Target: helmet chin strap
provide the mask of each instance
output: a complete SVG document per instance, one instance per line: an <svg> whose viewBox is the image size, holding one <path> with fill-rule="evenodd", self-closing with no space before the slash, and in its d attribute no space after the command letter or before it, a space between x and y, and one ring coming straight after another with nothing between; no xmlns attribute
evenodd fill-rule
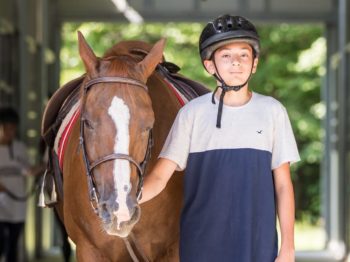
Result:
<svg viewBox="0 0 350 262"><path fill-rule="evenodd" d="M222 84L218 86L217 86L213 93L212 98L212 103L215 104L215 95L219 88L223 89L222 90L220 97L218 110L216 127L221 129L221 122L223 106L223 102L226 92L231 91L238 91L247 84L250 79L251 78L254 64L254 59L253 61L250 74L247 79L243 84L233 86L227 85L220 75L215 62L215 58L214 57L213 61L216 72L213 76Z"/></svg>

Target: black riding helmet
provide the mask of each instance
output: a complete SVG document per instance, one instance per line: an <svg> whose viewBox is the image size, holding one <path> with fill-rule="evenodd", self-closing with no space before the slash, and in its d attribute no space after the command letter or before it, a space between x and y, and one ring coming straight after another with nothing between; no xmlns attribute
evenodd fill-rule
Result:
<svg viewBox="0 0 350 262"><path fill-rule="evenodd" d="M254 51L255 57L258 57L260 52L260 39L256 29L254 25L249 21L245 18L240 16L234 16L226 14L217 18L206 25L202 32L200 36L199 43L199 50L202 61L211 59L213 54L218 48L227 44L235 41L246 42L251 45Z"/></svg>
<svg viewBox="0 0 350 262"><path fill-rule="evenodd" d="M11 107L0 107L0 124L9 123L18 124L19 120L19 117L17 112Z"/></svg>
<svg viewBox="0 0 350 262"><path fill-rule="evenodd" d="M204 66L204 60L212 60L216 69L215 59L213 59L213 55L218 48L233 42L245 42L252 46L254 58L258 57L260 53L260 38L254 25L249 21L243 17L239 16L234 16L226 14L219 17L208 23L203 30L200 36L199 43L199 51L202 63ZM231 90L238 91L247 84L252 74L253 68L253 64L252 64L250 76L249 76L244 83L236 86L231 86L227 85L220 75L217 69L214 77L222 84L218 86L213 93L212 98L212 103L215 104L214 95L220 87L222 90L218 110L217 121L216 125L219 129L221 126L221 120L223 105L223 100L226 92Z"/></svg>

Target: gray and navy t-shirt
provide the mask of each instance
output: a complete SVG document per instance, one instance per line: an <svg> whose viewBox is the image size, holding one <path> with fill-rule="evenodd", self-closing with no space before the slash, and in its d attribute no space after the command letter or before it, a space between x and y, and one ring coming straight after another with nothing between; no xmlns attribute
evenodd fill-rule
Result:
<svg viewBox="0 0 350 262"><path fill-rule="evenodd" d="M300 159L290 122L285 108L274 98L254 93L248 103L239 107L224 106L222 115L221 128L216 128L216 122L218 101L213 105L211 101L212 92L191 101L180 110L172 127L159 157L169 159L178 164L177 170L185 169L184 204L181 216L180 256L181 262L224 262L228 261L247 262L273 262L277 254L276 213L274 194L274 184L272 170L287 162L293 163Z"/></svg>

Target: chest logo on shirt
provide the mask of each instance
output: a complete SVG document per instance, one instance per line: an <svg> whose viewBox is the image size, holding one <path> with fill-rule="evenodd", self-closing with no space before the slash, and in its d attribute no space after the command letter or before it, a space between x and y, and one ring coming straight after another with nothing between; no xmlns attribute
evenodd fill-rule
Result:
<svg viewBox="0 0 350 262"><path fill-rule="evenodd" d="M263 130L258 130L256 131L258 134L262 134Z"/></svg>

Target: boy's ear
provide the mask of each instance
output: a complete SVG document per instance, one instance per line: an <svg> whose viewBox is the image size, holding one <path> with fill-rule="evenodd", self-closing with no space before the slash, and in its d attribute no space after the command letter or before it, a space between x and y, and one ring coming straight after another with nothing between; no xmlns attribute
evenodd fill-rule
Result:
<svg viewBox="0 0 350 262"><path fill-rule="evenodd" d="M204 60L203 62L206 69L209 74L214 75L215 73L215 67L212 60Z"/></svg>
<svg viewBox="0 0 350 262"><path fill-rule="evenodd" d="M252 71L253 74L256 72L259 60L257 57L253 59L255 60L254 61Z"/></svg>

